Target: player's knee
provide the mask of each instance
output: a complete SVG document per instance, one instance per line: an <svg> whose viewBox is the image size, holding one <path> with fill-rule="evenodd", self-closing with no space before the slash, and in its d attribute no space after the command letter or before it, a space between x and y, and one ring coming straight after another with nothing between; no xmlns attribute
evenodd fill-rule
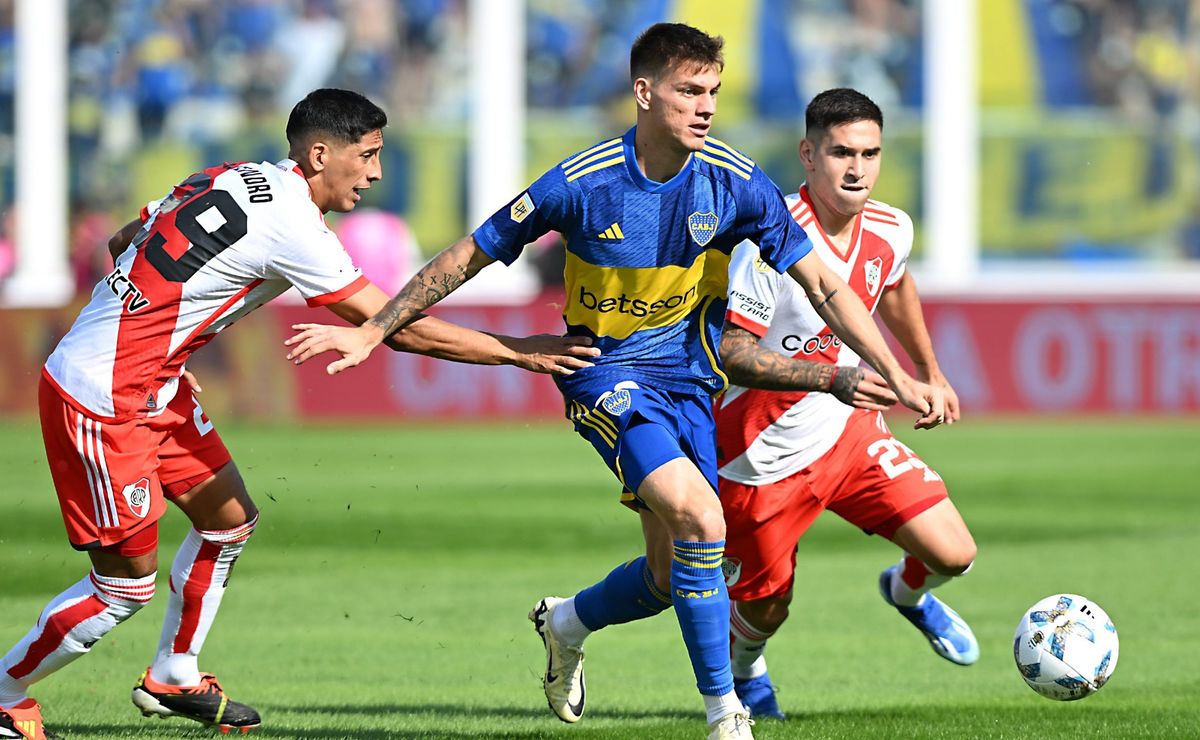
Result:
<svg viewBox="0 0 1200 740"><path fill-rule="evenodd" d="M942 554L938 557L933 558L934 562L927 563L929 568L940 575L954 577L965 575L972 565L976 557L977 549L973 541L969 540L954 549Z"/></svg>
<svg viewBox="0 0 1200 740"><path fill-rule="evenodd" d="M710 490L706 490L696 495L692 496L690 502L691 513L696 527L695 535L702 541L713 542L725 539L726 529L724 514L719 498Z"/></svg>
<svg viewBox="0 0 1200 740"><path fill-rule="evenodd" d="M245 544L253 534L258 522L258 515L256 511L248 520L236 526L220 529L198 530L201 537L205 540L224 547L236 545L240 546Z"/></svg>
<svg viewBox="0 0 1200 740"><path fill-rule="evenodd" d="M706 497L693 497L684 503L675 511L669 512L669 516L665 517L670 534L673 540L693 540L707 542L723 541L726 531L724 517L719 501L715 496L710 495Z"/></svg>
<svg viewBox="0 0 1200 740"><path fill-rule="evenodd" d="M705 507L701 512L698 519L699 530L697 534L703 541L712 542L724 540L726 535L726 527L723 512L719 504L719 500L714 497L713 501L715 505Z"/></svg>
<svg viewBox="0 0 1200 740"><path fill-rule="evenodd" d="M790 610L791 594L782 596L770 597L748 601L738 601L737 606L739 614L749 622L755 628L766 633L773 633L779 629L789 616Z"/></svg>
<svg viewBox="0 0 1200 740"><path fill-rule="evenodd" d="M254 520L258 514L257 508L250 496L235 464L230 462L205 481L197 484L174 498L174 502L189 518L195 528L201 531L220 531L236 528Z"/></svg>

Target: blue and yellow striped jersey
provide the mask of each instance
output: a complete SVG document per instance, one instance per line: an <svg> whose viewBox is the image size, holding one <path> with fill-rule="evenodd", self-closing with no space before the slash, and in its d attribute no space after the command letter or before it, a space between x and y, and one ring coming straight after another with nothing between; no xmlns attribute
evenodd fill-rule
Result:
<svg viewBox="0 0 1200 740"><path fill-rule="evenodd" d="M546 173L473 232L476 243L487 255L511 265L526 245L552 229L561 232L567 243L564 317L569 333L591 336L602 352L595 366L562 379L564 392L575 384L627 380L642 381L665 390L718 392L727 383L716 354L725 311L729 254L745 238L759 245L762 258L782 273L812 248L803 230L791 219L780 191L750 159L712 137L676 176L663 184L646 179L637 164L634 145L635 129L574 155Z"/></svg>

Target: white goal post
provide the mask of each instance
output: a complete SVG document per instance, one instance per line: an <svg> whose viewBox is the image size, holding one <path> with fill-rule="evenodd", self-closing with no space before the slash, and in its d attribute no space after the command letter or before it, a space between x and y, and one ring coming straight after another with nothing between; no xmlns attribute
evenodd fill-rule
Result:
<svg viewBox="0 0 1200 740"><path fill-rule="evenodd" d="M70 300L75 288L68 260L68 145L66 124L67 98L67 0L18 0L14 6L16 66L15 123L15 272L1 285L0 307L62 306Z"/></svg>

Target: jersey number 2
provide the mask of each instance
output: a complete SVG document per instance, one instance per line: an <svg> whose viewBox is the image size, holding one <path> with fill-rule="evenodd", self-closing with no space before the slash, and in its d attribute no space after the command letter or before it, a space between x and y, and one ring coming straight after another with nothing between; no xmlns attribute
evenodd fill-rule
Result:
<svg viewBox="0 0 1200 740"><path fill-rule="evenodd" d="M144 249L146 258L164 278L172 282L184 283L210 260L247 234L247 215L227 191L210 189L212 177L202 173L188 179L179 188L191 190L179 203L174 220L174 228L188 241L188 245L179 257L174 257L166 250L167 238L155 228Z"/></svg>
<svg viewBox="0 0 1200 740"><path fill-rule="evenodd" d="M940 476L926 465L910 448L893 438L884 438L875 441L867 448L867 454L872 457L878 457L878 463L889 479L893 479L914 469L922 469L924 481L932 481L941 480Z"/></svg>

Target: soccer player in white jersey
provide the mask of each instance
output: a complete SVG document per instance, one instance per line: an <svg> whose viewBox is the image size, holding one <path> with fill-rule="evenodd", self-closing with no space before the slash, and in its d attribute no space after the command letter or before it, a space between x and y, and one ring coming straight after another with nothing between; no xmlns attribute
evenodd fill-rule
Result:
<svg viewBox="0 0 1200 740"><path fill-rule="evenodd" d="M886 376L900 401L922 414L917 424L935 426L945 414L941 390L910 378L897 363L861 302L821 260L811 256L811 242L791 217L779 191L750 159L710 136L723 69L723 40L685 24L656 23L641 33L630 49L630 82L637 124L623 135L563 159L470 234L439 253L378 315L357 328L298 325L304 331L288 340L298 361L332 350L343 356L327 367L334 372L358 365L390 333L496 260L511 264L526 245L553 228L567 237L565 324L574 332L592 336L603 352L594 365L560 382L568 416L622 484L624 500L638 510L646 554L620 564L599 581L568 598L542 597L529 614L546 654L543 687L549 708L563 722L579 722L587 706L583 643L592 632L674 610L705 708L709 740L752 739L751 721L734 690L728 651L728 597L721 575L725 528L716 490L716 456L711 397L727 385L715 352L724 320L729 252L746 238L755 239L763 260L801 285L815 309Z"/></svg>
<svg viewBox="0 0 1200 740"><path fill-rule="evenodd" d="M182 377L187 357L232 323L294 285L311 306L324 306L349 322L360 323L384 306L388 297L361 274L323 219L324 212L349 212L381 173L379 155L387 116L357 92L325 89L314 91L293 109L286 128L291 157L276 164L224 164L190 176L109 240L116 268L94 288L91 300L45 364L39 388L39 407L47 456L71 545L89 554L92 570L47 605L34 627L0 661L0 738L46 738L39 705L27 694L28 686L89 651L96 641L148 603L155 592L158 520L171 500L193 524L172 565L166 616L157 652L131 694L134 703L145 715L182 716L228 731L257 728L261 717L252 707L229 700L212 674L199 672L197 658L218 609L235 561L255 529L259 515L227 450ZM589 366L589 342L550 336L517 339L482 334L425 316L388 339L392 348L482 364L514 364L534 371L563 374Z"/></svg>
<svg viewBox="0 0 1200 740"><path fill-rule="evenodd" d="M799 290L763 265L753 244L745 242L735 250L730 269L730 297L721 354L733 387L717 404L719 488L727 525L725 573L731 601L731 650L735 689L754 716L782 718L763 654L765 644L786 620L794 589L797 542L823 509L828 509L871 534L887 537L905 551L899 563L883 571L878 582L883 598L923 633L939 656L962 666L976 662L979 647L967 624L929 590L967 572L977 549L941 478L889 432L880 411L896 401L881 375L859 366L860 357L836 338ZM879 174L882 151L882 113L870 99L852 89L834 89L819 94L806 109L806 135L798 149L808 180L787 202L796 221L808 232L817 253L884 322L915 365L920 379L944 389L948 423L959 419L958 398L939 368L913 281L905 267L912 245L912 222L903 211L868 198Z"/></svg>

